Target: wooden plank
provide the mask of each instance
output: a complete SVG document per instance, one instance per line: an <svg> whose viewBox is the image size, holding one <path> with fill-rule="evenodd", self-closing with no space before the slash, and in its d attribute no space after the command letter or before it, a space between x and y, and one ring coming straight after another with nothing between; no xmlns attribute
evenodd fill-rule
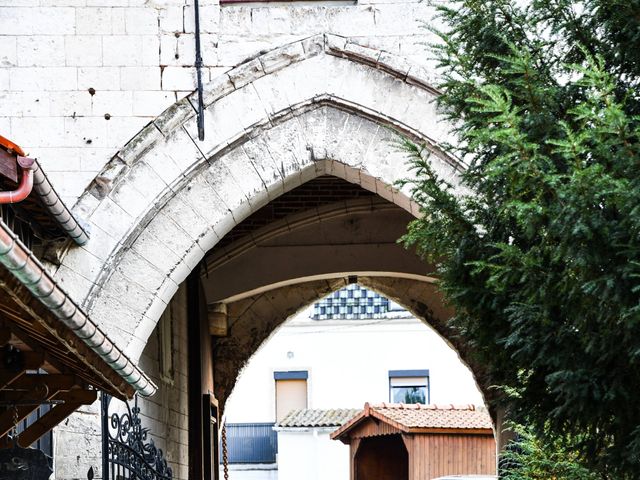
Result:
<svg viewBox="0 0 640 480"><path fill-rule="evenodd" d="M57 393L61 391L69 391L78 383L77 379L74 375L58 374L27 374L22 376L11 384L11 388L14 390L22 390L33 391L43 387L46 387L50 393L49 396Z"/></svg>
<svg viewBox="0 0 640 480"><path fill-rule="evenodd" d="M0 444L4 438L12 429L15 425L23 420L39 407L36 405L30 405L28 406L22 406L8 409L0 415Z"/></svg>
<svg viewBox="0 0 640 480"><path fill-rule="evenodd" d="M47 413L21 433L18 440L19 445L26 448L31 445L74 412L78 408L83 405L89 405L96 401L97 397L97 390L73 390L56 396L56 399L65 401L65 403L54 407Z"/></svg>
<svg viewBox="0 0 640 480"><path fill-rule="evenodd" d="M50 400L59 395L59 399L64 400L67 391L71 389L70 385L67 389L67 383L70 379L75 381L75 377L68 375L28 375L20 378L16 383L21 382L23 387L31 385L34 389L41 382L35 382L33 377L54 377L48 385L49 390L42 400L42 402ZM0 443L6 441L5 437L17 423L23 420L30 414L38 408L38 405L25 405L14 408L7 408L0 416ZM75 392L71 397L68 397L70 401L74 401ZM54 385L58 385L62 388L55 388Z"/></svg>
<svg viewBox="0 0 640 480"><path fill-rule="evenodd" d="M0 148L0 175L10 180L15 183L17 183L18 179L17 160L15 155L10 154L4 149Z"/></svg>
<svg viewBox="0 0 640 480"><path fill-rule="evenodd" d="M44 355L41 353L31 351L22 353L24 364L22 370L17 371L0 367L0 391L6 389L7 387L15 382L26 373L26 370L36 370L42 367L44 363Z"/></svg>

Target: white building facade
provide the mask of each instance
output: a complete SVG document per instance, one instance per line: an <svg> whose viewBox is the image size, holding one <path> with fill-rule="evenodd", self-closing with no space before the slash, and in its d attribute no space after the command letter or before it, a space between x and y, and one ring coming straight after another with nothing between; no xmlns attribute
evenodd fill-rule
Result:
<svg viewBox="0 0 640 480"><path fill-rule="evenodd" d="M372 316L350 315L357 318L315 320L313 316L322 318L319 307L306 309L281 327L255 354L242 372L226 407L225 422L235 428L240 424L277 424L289 412L281 413L278 408L278 402L292 401L282 396L299 394L290 390L279 389L279 382L293 381L305 385L305 400L293 399L293 407L318 410L347 409L361 409L365 403L394 402L395 385L406 395L406 385L426 385L424 403L484 405L483 399L468 368L462 363L456 353L437 333L405 311L395 310L391 301L393 311ZM332 427L313 426L313 421L299 428L277 427L278 451L276 465L252 464L231 464L232 478L240 480L261 479L295 480L302 478L313 480L329 479L348 480L349 472L348 447L339 442L331 441L328 436L340 423ZM235 463L243 459L235 457Z"/></svg>

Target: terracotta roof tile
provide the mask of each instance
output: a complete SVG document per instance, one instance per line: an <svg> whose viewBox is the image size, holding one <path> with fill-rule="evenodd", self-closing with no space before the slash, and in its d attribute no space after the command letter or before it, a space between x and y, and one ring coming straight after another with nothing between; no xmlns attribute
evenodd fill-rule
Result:
<svg viewBox="0 0 640 480"><path fill-rule="evenodd" d="M360 412L362 411L358 409L330 409L326 410L316 409L295 409L288 413L285 418L276 425L278 427L284 427L288 428L295 427L338 427L344 424Z"/></svg>
<svg viewBox="0 0 640 480"><path fill-rule="evenodd" d="M408 428L441 428L464 429L489 429L493 427L491 418L485 409L479 409L472 405L432 405L410 404L395 404L383 403L378 405L371 405L370 409L393 421L403 425Z"/></svg>

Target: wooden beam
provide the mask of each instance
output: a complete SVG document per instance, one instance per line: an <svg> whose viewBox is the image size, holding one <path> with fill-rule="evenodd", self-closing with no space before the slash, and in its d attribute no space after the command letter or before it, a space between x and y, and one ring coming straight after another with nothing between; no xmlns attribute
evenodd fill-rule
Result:
<svg viewBox="0 0 640 480"><path fill-rule="evenodd" d="M61 391L69 391L78 383L78 379L74 375L58 374L26 374L11 384L11 390L22 390L33 391L44 385L48 390L50 396Z"/></svg>
<svg viewBox="0 0 640 480"><path fill-rule="evenodd" d="M48 392L42 400L43 403L70 390L75 383L75 377L71 375L26 375L17 380L14 384L20 383L22 387L30 387L34 389L42 384L42 379L46 377L49 383L47 384ZM25 419L30 414L38 408L38 405L22 405L15 408L11 407L4 411L0 416L0 444L6 439L2 439L12 430L13 426ZM68 382L73 382L69 386ZM59 398L64 400L64 397Z"/></svg>
<svg viewBox="0 0 640 480"><path fill-rule="evenodd" d="M56 400L64 400L64 404L57 405L39 419L20 434L18 440L19 445L23 447L28 447L38 440L38 439L64 420L82 405L89 405L96 401L97 397L97 390L73 390L56 396Z"/></svg>
<svg viewBox="0 0 640 480"><path fill-rule="evenodd" d="M226 303L217 303L216 304L208 305L207 314L209 330L209 335L219 337L224 337L228 335L228 316Z"/></svg>
<svg viewBox="0 0 640 480"><path fill-rule="evenodd" d="M45 345L55 342L58 350L63 350L65 355L76 360L82 364L82 371L77 367L70 365L73 370L84 377L87 382L104 390L120 399L132 398L135 394L135 389L127 383L123 379L116 371L60 321L43 305L18 281L14 277L0 269L0 291L3 291L20 310L19 315L10 316L11 321L21 326L29 331L31 335L37 335ZM31 319L26 323L24 317ZM1 304L0 310L4 310Z"/></svg>
<svg viewBox="0 0 640 480"><path fill-rule="evenodd" d="M38 408L38 405L29 405L27 406L20 406L15 408L9 408L0 415L0 443L5 436L10 432L15 425L23 420L30 414Z"/></svg>
<svg viewBox="0 0 640 480"><path fill-rule="evenodd" d="M25 370L36 370L42 367L44 363L44 354L30 351L32 352L22 352L24 362L23 369L18 371L2 368L0 368L0 391L5 389L5 388L13 383L26 373Z"/></svg>

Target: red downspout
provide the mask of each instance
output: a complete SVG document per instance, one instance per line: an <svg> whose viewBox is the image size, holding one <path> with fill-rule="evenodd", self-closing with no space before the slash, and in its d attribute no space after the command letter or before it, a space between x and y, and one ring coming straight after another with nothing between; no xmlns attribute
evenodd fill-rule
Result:
<svg viewBox="0 0 640 480"><path fill-rule="evenodd" d="M22 176L21 181L17 189L12 191L4 191L0 192L0 204L16 203L26 199L31 192L33 187L33 172L32 168L34 163L33 159L21 156L17 157L18 164L22 170Z"/></svg>

